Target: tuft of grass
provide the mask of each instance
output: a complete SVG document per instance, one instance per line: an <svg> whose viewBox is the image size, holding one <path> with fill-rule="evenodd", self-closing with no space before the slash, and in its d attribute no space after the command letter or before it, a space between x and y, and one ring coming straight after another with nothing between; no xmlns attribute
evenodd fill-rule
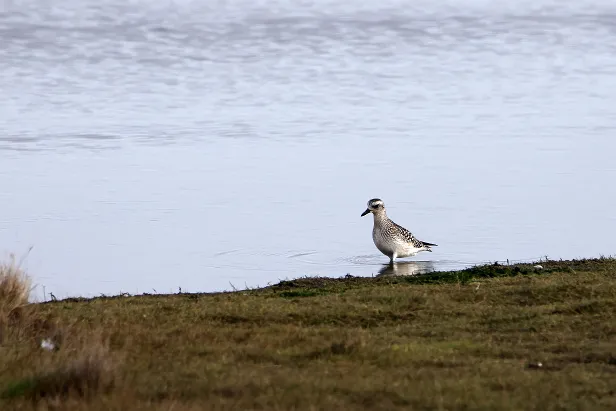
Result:
<svg viewBox="0 0 616 411"><path fill-rule="evenodd" d="M9 263L0 263L0 313L5 316L18 307L28 304L30 295L31 280L15 261L13 256Z"/></svg>
<svg viewBox="0 0 616 411"><path fill-rule="evenodd" d="M31 280L16 262L14 257L11 257L10 263L0 263L0 346L4 342L11 323L15 321L20 314L19 310L29 303Z"/></svg>

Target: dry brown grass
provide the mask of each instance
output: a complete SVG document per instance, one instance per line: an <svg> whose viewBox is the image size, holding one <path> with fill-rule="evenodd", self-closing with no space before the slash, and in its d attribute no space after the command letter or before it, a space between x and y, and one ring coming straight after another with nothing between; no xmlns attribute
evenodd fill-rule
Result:
<svg viewBox="0 0 616 411"><path fill-rule="evenodd" d="M19 266L13 256L9 263L4 263L0 264L0 308L5 312L17 307L27 304L30 296L30 287L31 283L30 279L27 275Z"/></svg>
<svg viewBox="0 0 616 411"><path fill-rule="evenodd" d="M319 409L602 410L616 409L616 260L610 259L560 262L543 262L543 271L527 266L488 266L452 273L439 273L429 277L393 278L304 279L284 282L266 289L222 294L188 294L67 300L35 305L24 317L53 319L65 341L57 352L46 352L35 344L2 348L0 386L13 387L0 403L0 409L124 410L270 409ZM93 332L103 349L92 360L70 364L92 346L85 343ZM32 391L14 389L17 383L52 375L53 382ZM104 376L112 376L110 384L95 383Z"/></svg>
<svg viewBox="0 0 616 411"><path fill-rule="evenodd" d="M18 313L16 311L28 304L30 293L30 279L16 262L13 257L9 263L0 263L0 345L6 337L10 323Z"/></svg>

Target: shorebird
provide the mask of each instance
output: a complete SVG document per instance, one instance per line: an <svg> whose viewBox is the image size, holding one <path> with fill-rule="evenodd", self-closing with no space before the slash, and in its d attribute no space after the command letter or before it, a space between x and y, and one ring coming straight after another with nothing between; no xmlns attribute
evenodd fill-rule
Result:
<svg viewBox="0 0 616 411"><path fill-rule="evenodd" d="M372 235L376 247L384 254L390 258L390 263L394 263L397 258L401 258L413 256L422 251L432 252L431 247L438 245L418 240L410 231L395 223L387 216L384 203L381 199L376 198L368 201L367 208L361 215L362 217L370 213L374 216L374 223Z"/></svg>

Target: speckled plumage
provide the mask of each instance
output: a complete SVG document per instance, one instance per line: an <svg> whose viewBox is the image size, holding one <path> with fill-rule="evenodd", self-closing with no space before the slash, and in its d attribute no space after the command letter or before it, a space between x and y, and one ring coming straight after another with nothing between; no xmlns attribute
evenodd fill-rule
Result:
<svg viewBox="0 0 616 411"><path fill-rule="evenodd" d="M398 257L402 258L412 256L422 251L427 251L432 252L431 247L438 245L419 240L408 230L389 219L386 213L383 201L375 198L368 201L368 207L361 216L372 213L374 217L374 223L372 236L376 246L381 252L389 257L392 264Z"/></svg>

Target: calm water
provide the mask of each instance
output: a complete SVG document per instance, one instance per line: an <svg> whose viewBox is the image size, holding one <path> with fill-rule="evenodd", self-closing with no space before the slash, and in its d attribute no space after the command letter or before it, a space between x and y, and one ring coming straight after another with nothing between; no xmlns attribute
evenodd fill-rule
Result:
<svg viewBox="0 0 616 411"><path fill-rule="evenodd" d="M207 291L257 286L304 275L379 275L388 260L372 245L372 217L359 218L369 198L382 197L393 220L411 229L420 239L439 244L434 253L423 253L396 268L396 274L455 268L486 261L582 257L614 254L616 225L616 4L610 0L555 1L506 1L494 8L488 0L406 1L250 1L74 0L55 2L8 0L0 8L0 254L23 256L33 247L24 264L39 287L58 296L148 292Z"/></svg>

